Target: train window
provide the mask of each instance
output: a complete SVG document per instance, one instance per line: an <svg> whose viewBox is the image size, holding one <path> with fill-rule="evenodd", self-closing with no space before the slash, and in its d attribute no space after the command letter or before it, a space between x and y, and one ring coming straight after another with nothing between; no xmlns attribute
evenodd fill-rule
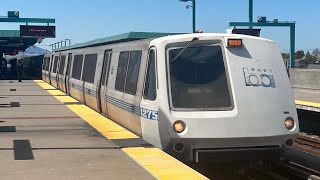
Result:
<svg viewBox="0 0 320 180"><path fill-rule="evenodd" d="M155 56L155 50L153 49L151 49L149 53L148 61L148 65L146 75L144 89L144 97L145 99L154 100L156 99L156 78L155 61L156 61Z"/></svg>
<svg viewBox="0 0 320 180"><path fill-rule="evenodd" d="M97 57L99 55L95 54L87 54L86 56L85 54L84 66L83 71L82 80L89 83L94 83L95 71L96 71Z"/></svg>
<svg viewBox="0 0 320 180"><path fill-rule="evenodd" d="M50 57L47 57L46 61L46 65L45 70L48 71L49 71Z"/></svg>
<svg viewBox="0 0 320 180"><path fill-rule="evenodd" d="M124 92L125 84L126 75L127 71L129 56L129 52L121 52L119 56L119 59L117 73L115 87L115 89L119 91Z"/></svg>
<svg viewBox="0 0 320 180"><path fill-rule="evenodd" d="M59 72L58 73L62 75L63 75L63 74L65 63L66 56L65 55L61 56L61 58L59 68Z"/></svg>
<svg viewBox="0 0 320 180"><path fill-rule="evenodd" d="M67 75L69 79L70 76L70 72L72 71L70 71L72 59L72 53L69 53L68 58L66 70L66 77Z"/></svg>
<svg viewBox="0 0 320 180"><path fill-rule="evenodd" d="M80 80L82 68L83 62L83 55L75 55L74 58L72 72L72 78L74 78Z"/></svg>
<svg viewBox="0 0 320 180"><path fill-rule="evenodd" d="M135 95L136 93L138 77L139 73L141 57L142 53L141 51L131 51L130 54L128 69L126 78L125 91L127 93Z"/></svg>
<svg viewBox="0 0 320 180"><path fill-rule="evenodd" d="M59 58L58 56L55 56L53 65L53 69L52 72L55 73L56 73L57 69L58 62Z"/></svg>
<svg viewBox="0 0 320 180"><path fill-rule="evenodd" d="M109 73L109 69L111 58L111 52L106 52L104 58L104 63L102 77L101 82L104 87L106 84L106 78L108 78L107 75L108 71Z"/></svg>
<svg viewBox="0 0 320 180"><path fill-rule="evenodd" d="M180 55L182 48L173 49L169 50L169 59L171 91L172 105L175 108L195 108L204 110L205 109L224 109L232 107L232 105L228 83L221 46L217 45L212 46L203 46L189 47Z"/></svg>
<svg viewBox="0 0 320 180"><path fill-rule="evenodd" d="M46 66L47 57L44 57L43 59L42 70L45 70Z"/></svg>

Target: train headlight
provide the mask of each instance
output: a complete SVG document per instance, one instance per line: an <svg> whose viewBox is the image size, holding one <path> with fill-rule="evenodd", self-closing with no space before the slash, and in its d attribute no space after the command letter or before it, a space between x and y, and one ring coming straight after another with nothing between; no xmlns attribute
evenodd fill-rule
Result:
<svg viewBox="0 0 320 180"><path fill-rule="evenodd" d="M174 121L173 128L176 133L180 133L184 132L186 128L186 125L183 121L179 120L175 122Z"/></svg>
<svg viewBox="0 0 320 180"><path fill-rule="evenodd" d="M290 117L288 117L285 121L284 123L286 127L288 130L292 130L294 128L295 124L294 119Z"/></svg>

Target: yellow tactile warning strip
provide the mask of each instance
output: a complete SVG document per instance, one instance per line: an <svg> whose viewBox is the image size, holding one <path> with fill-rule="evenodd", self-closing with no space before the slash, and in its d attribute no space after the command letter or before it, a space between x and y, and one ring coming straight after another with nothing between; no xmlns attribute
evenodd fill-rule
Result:
<svg viewBox="0 0 320 180"><path fill-rule="evenodd" d="M43 81L36 80L35 82L39 84L37 85L39 85L43 88L47 90L50 89L54 89L56 88L47 83Z"/></svg>
<svg viewBox="0 0 320 180"><path fill-rule="evenodd" d="M320 108L320 103L309 102L307 101L295 100L295 103L299 105L302 105L311 107L315 107Z"/></svg>
<svg viewBox="0 0 320 180"><path fill-rule="evenodd" d="M129 148L122 148L122 150L138 163L151 174L158 179L165 180L207 180L207 178L191 168L179 161L157 148L151 147L131 147ZM139 137L114 122L103 116L86 106L82 104L69 104L71 105L65 105L94 128L107 138L112 141L113 140L124 139L139 138ZM68 96L62 92L58 90L52 90L55 88L43 81L39 80L35 82L45 89L56 98L63 103L79 102L73 98Z"/></svg>
<svg viewBox="0 0 320 180"><path fill-rule="evenodd" d="M84 105L67 105L67 107L86 121L93 127L106 137L111 140L114 139L124 139L137 138L139 137L129 131L110 120Z"/></svg>
<svg viewBox="0 0 320 180"><path fill-rule="evenodd" d="M65 96L66 94L59 90L47 90L51 95L56 96Z"/></svg>
<svg viewBox="0 0 320 180"><path fill-rule="evenodd" d="M189 180L208 179L194 170L175 159L157 148L151 148L137 147L135 148L123 148L122 150L125 152L133 159L159 179L167 180L171 179L178 180L183 180L187 179Z"/></svg>
<svg viewBox="0 0 320 180"><path fill-rule="evenodd" d="M55 98L59 100L59 101L64 103L69 102L69 103L78 102L78 101L73 98L69 96L55 96Z"/></svg>

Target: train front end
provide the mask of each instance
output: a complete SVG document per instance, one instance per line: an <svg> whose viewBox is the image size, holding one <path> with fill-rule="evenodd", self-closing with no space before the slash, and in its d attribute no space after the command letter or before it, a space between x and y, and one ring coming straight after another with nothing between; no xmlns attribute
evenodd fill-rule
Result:
<svg viewBox="0 0 320 180"><path fill-rule="evenodd" d="M282 149L286 146L291 146L295 137L299 131L298 119L293 96L287 73L278 46L272 41L252 36L225 34L214 34L195 34L183 35L161 38L153 42L157 45L158 60L159 108L159 128L162 148L183 160L199 162L208 161L259 160L277 158Z"/></svg>

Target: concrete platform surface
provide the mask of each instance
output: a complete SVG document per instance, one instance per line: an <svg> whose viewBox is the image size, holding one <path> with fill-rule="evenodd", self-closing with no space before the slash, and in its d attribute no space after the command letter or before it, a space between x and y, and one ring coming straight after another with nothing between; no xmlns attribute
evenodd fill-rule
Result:
<svg viewBox="0 0 320 180"><path fill-rule="evenodd" d="M9 81L2 80L0 83L0 179L11 180L22 179L26 180L43 179L49 180L80 179L88 179L92 180L99 179L143 179L147 180L156 178L120 149L120 147L104 137L81 118L41 87L35 81L28 81L9 83Z"/></svg>

